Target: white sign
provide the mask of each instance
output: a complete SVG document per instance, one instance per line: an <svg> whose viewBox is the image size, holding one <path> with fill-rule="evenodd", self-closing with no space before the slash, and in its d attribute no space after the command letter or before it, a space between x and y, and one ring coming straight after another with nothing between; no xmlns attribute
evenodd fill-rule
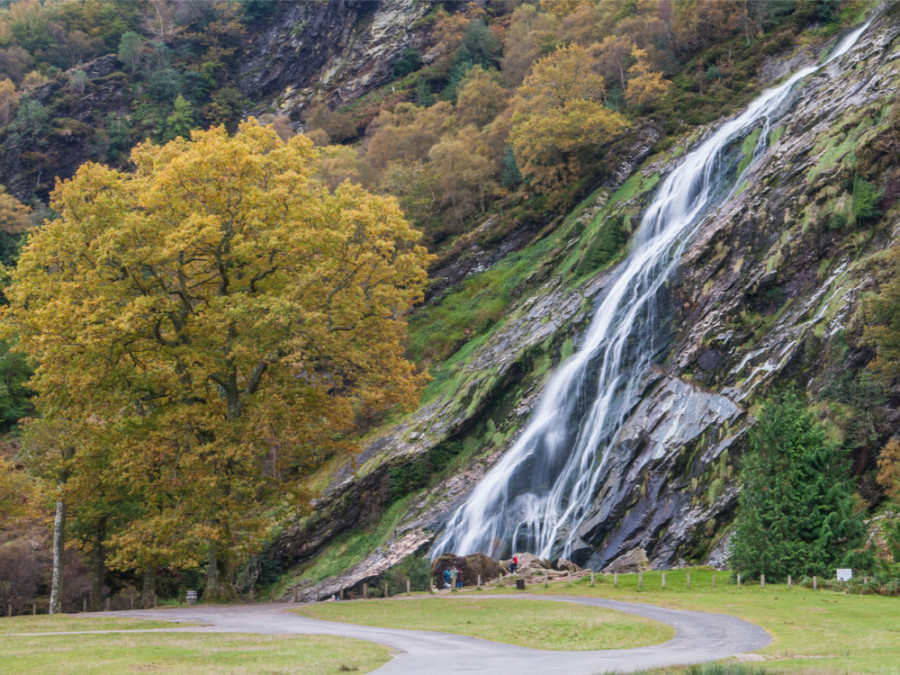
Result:
<svg viewBox="0 0 900 675"><path fill-rule="evenodd" d="M848 581L852 579L853 575L852 569L842 568L837 570L837 581Z"/></svg>

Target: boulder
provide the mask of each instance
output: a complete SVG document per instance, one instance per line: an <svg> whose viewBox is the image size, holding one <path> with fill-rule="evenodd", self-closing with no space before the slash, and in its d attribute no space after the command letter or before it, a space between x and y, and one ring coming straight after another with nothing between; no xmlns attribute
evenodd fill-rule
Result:
<svg viewBox="0 0 900 675"><path fill-rule="evenodd" d="M576 574L583 571L583 568L579 566L570 560L564 558L560 558L557 562L555 568L562 572L569 572Z"/></svg>
<svg viewBox="0 0 900 675"><path fill-rule="evenodd" d="M634 573L651 569L651 565L645 550L640 548L631 550L620 556L601 571L604 573Z"/></svg>

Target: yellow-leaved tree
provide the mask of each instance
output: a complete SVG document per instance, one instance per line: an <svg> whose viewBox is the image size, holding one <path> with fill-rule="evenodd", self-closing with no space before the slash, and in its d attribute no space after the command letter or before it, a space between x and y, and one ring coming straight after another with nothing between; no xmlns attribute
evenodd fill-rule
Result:
<svg viewBox="0 0 900 675"><path fill-rule="evenodd" d="M152 566L206 564L205 599L230 597L232 568L239 555L259 548L273 511L296 481L334 453L350 447L347 433L367 414L415 403L424 379L403 356L407 310L422 297L429 257L393 199L375 195L347 183L332 192L315 181L316 149L303 135L283 142L272 129L249 120L231 137L221 126L161 145L141 144L132 153L133 173L87 163L52 193L52 206L61 216L32 235L12 276L3 323L38 365L32 383L39 413L71 420L82 432L69 464L68 486L84 485L93 475L111 482L131 517L128 525L108 535L113 564L145 571Z"/></svg>
<svg viewBox="0 0 900 675"><path fill-rule="evenodd" d="M581 177L585 165L602 155L602 146L623 132L628 126L627 119L603 105L604 80L592 70L592 60L588 51L575 43L556 51L537 62L519 90L520 97L509 138L520 170L536 189L545 192L555 190Z"/></svg>

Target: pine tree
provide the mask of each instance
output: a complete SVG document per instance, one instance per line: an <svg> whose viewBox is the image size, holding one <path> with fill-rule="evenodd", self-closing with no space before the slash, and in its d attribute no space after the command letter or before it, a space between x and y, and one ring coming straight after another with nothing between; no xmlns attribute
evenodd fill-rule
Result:
<svg viewBox="0 0 900 675"><path fill-rule="evenodd" d="M852 486L847 471L845 453L827 439L824 428L804 406L795 392L788 392L782 399L766 402L758 421L749 434L750 449L744 458L741 479L742 484L731 552L731 562L735 570L753 577L765 573L767 580L780 580L789 575L829 575L861 541L864 531L861 517L853 512Z"/></svg>

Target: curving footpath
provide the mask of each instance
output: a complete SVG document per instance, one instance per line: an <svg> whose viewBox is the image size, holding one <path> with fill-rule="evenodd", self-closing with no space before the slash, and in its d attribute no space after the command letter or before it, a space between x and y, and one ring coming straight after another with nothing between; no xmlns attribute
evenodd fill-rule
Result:
<svg viewBox="0 0 900 675"><path fill-rule="evenodd" d="M598 598L580 598L553 596L526 596L533 599L584 604L648 618L671 625L677 630L674 638L665 643L641 648L589 651L542 651L446 633L382 628L310 619L285 611L295 605L192 606L188 608L126 611L103 614L125 617L199 623L204 625L174 629L157 629L153 632L230 632L276 634L321 634L361 639L385 645L394 650L394 658L375 672L380 674L421 673L449 675L514 672L518 675L592 675L610 672L632 672L643 669L708 662L760 649L772 642L769 634L759 627L729 615L670 609ZM481 596L509 599L511 596Z"/></svg>

